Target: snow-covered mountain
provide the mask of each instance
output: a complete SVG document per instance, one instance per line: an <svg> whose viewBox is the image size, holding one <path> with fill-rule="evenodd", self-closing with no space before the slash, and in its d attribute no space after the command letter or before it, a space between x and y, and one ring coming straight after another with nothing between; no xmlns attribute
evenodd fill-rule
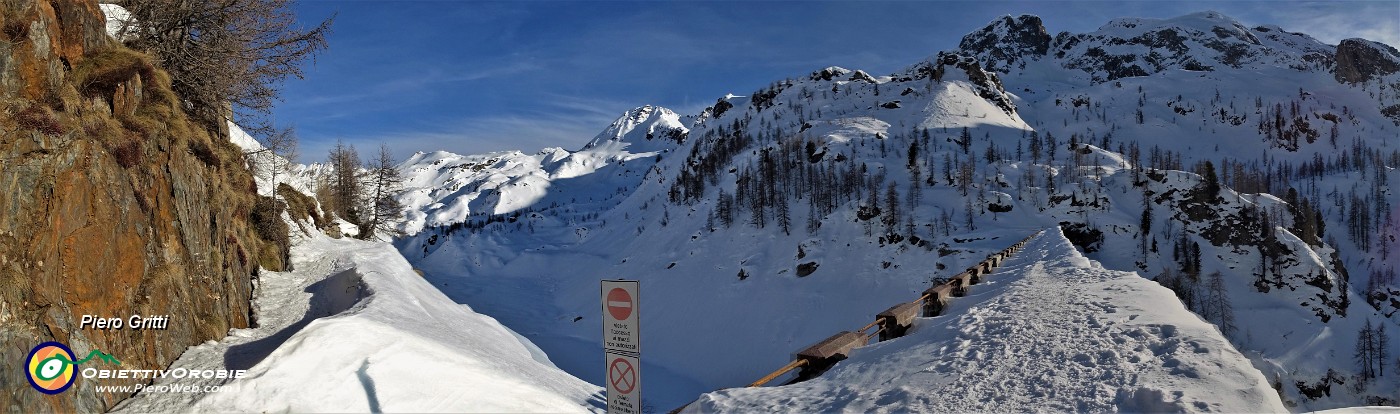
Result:
<svg viewBox="0 0 1400 414"><path fill-rule="evenodd" d="M594 150L625 150L632 153L663 152L674 148L684 141L689 130L684 125L681 116L667 108L652 106L643 106L627 112L615 121L596 137L583 147L583 151Z"/></svg>
<svg viewBox="0 0 1400 414"><path fill-rule="evenodd" d="M1297 70L1326 69L1336 47L1325 45L1305 34L1288 32L1276 26L1262 26L1251 29L1220 13L1207 11L1169 19L1123 18L1113 20L1093 32L1080 34L1060 33L1052 38L1035 16L1005 17L963 39L960 48L977 56L1000 72L1015 73L1040 60L1081 72L1094 82L1106 82L1128 77L1146 76L1170 70L1209 71L1226 68L1267 70L1284 66Z"/></svg>
<svg viewBox="0 0 1400 414"><path fill-rule="evenodd" d="M689 132L677 114L665 108L646 106L627 112L580 150L572 152L559 148L547 148L535 154L514 151L465 156L439 151L431 153L416 153L399 166L405 177L405 194L399 198L408 211L403 230L411 234L419 232L426 226L444 226L466 221L473 215L496 215L563 206L580 211L605 211L629 195L648 171L649 165L684 142Z"/></svg>
<svg viewBox="0 0 1400 414"><path fill-rule="evenodd" d="M945 51L884 77L835 67L780 81L742 97L727 96L692 118L651 106L628 112L580 151L551 150L466 156L443 153L419 154L401 166L412 182L402 201L413 208L403 228L414 235L396 242L405 255L449 296L497 318L541 346L562 369L599 384L602 376L595 283L602 278L641 279L645 384L651 404L666 410L711 389L740 386L783 364L791 352L837 331L861 326L875 313L1036 229L1058 226L1089 258L1171 287L1188 307L1216 326L1295 411L1398 400L1395 375L1361 381L1352 355L1358 332L1366 323L1400 332L1395 242L1400 236L1400 198L1390 187L1400 161L1394 105L1400 102L1394 51L1376 43L1347 40L1341 48L1272 26L1248 28L1219 13L1204 12L1171 19L1118 19L1091 33L1050 35L1036 16L1003 17L964 38L959 50ZM1228 298L1231 313L1203 306L1211 296ZM1220 273L1219 294L1206 288L1215 273Z"/></svg>

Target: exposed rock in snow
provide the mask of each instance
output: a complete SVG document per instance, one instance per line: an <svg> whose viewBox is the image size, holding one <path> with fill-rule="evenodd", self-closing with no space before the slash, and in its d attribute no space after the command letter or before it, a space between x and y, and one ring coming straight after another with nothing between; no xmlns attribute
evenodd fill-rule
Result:
<svg viewBox="0 0 1400 414"><path fill-rule="evenodd" d="M1359 83L1400 71L1400 52L1393 47L1381 43L1355 38L1349 38L1341 41L1336 50L1336 69L1335 74L1338 82L1347 83Z"/></svg>

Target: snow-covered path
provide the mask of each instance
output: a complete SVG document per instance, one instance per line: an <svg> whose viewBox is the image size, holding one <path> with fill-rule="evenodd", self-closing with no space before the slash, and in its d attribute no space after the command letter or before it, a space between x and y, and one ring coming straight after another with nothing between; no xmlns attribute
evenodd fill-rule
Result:
<svg viewBox="0 0 1400 414"><path fill-rule="evenodd" d="M823 412L846 411L869 412L957 412L976 411L1009 412L1069 411L1084 412L1137 411L1286 412L1263 376L1219 334L1218 330L1184 309L1168 290L1132 273L1106 270L1079 254L1057 229L1036 238L967 297L955 299L947 316L920 319L910 336L858 349L850 358L813 381L779 387L724 390L705 395L688 409L701 412Z"/></svg>
<svg viewBox="0 0 1400 414"><path fill-rule="evenodd" d="M293 250L294 272L262 272L255 305L260 327L232 331L228 337L190 348L169 369L247 369L247 377L239 380L193 379L159 379L155 385L226 385L221 393L141 393L119 405L116 411L143 412L234 411L238 412L303 411L334 412L588 412L602 407L601 390L556 368L537 347L492 319L454 302L423 280L390 244L336 239L318 235L298 240Z"/></svg>

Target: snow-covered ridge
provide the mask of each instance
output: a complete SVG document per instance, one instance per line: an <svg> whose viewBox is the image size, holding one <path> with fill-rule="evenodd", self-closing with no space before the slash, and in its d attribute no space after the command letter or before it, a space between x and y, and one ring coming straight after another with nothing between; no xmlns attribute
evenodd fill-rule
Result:
<svg viewBox="0 0 1400 414"><path fill-rule="evenodd" d="M1133 273L1107 270L1080 254L1057 228L1032 240L968 296L953 302L944 316L918 319L908 336L861 348L824 375L810 381L778 387L730 389L704 394L686 412L866 412L887 410L921 412L1025 412L1045 410L1083 412L1286 412L1267 380L1211 325L1183 308L1170 291Z"/></svg>
<svg viewBox="0 0 1400 414"><path fill-rule="evenodd" d="M1326 70L1334 49L1305 35L1278 31L1263 39L1256 35L1257 29L1248 29L1233 19L1216 12L1202 12L1169 19L1117 19L1093 32L1075 35L1059 34L1051 46L1055 58L1061 59L1065 67L1085 71L1096 81L1108 81L1130 76L1144 76L1170 69L1211 70L1228 68L1255 69L1268 66L1291 67L1298 69Z"/></svg>
<svg viewBox="0 0 1400 414"><path fill-rule="evenodd" d="M644 106L626 112L580 150L572 152L559 148L548 148L534 154L511 151L466 156L440 151L415 154L398 166L405 178L404 191L398 198L408 211L401 230L414 235L427 227L444 226L473 220L484 220L489 216L562 206L574 209L606 209L635 188L656 160L685 142L688 132L678 114L666 108L655 106ZM568 181L568 186L555 186L560 181Z"/></svg>
<svg viewBox="0 0 1400 414"><path fill-rule="evenodd" d="M962 52L974 55L990 69L1004 73L1014 73L1026 69L1028 64L1043 60L1053 65L1083 72L1091 82L1106 82L1126 77L1145 76L1169 70L1186 70L1201 71L1231 69L1255 70L1267 67L1288 67L1297 70L1330 70L1336 47L1324 44L1305 34L1285 31L1275 26L1248 28L1226 15L1211 10L1167 19L1137 18L1114 19L1093 32L1083 33L1060 32L1051 38L1037 16L1001 17L963 38L959 48Z"/></svg>

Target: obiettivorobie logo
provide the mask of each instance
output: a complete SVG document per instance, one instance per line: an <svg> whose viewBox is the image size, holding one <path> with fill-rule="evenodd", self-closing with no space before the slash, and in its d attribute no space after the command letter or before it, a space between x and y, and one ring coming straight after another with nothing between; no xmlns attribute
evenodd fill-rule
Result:
<svg viewBox="0 0 1400 414"><path fill-rule="evenodd" d="M42 343L32 349L26 363L26 376L31 385L37 390L46 394L59 394L72 386L76 378L75 373L78 365L89 361L95 357L112 364L121 365L119 361L112 356L95 349L90 352L86 357L80 360L76 360L72 350L62 343L50 341Z"/></svg>
<svg viewBox="0 0 1400 414"><path fill-rule="evenodd" d="M221 392L228 381L244 378L248 370L173 368L168 370L160 369L115 369L78 366L96 358L107 363L120 366L121 362L111 355L95 349L90 352L82 360L76 360L73 351L62 343L49 341L33 347L26 362L26 378L35 389L46 394L57 394L65 391L72 386L78 376L100 382L131 380L142 381L134 384L126 383L95 385L95 391L99 393L107 392L128 395L135 392L163 392L196 393ZM194 380L196 384L178 384L167 382L160 385L149 381L174 380Z"/></svg>

